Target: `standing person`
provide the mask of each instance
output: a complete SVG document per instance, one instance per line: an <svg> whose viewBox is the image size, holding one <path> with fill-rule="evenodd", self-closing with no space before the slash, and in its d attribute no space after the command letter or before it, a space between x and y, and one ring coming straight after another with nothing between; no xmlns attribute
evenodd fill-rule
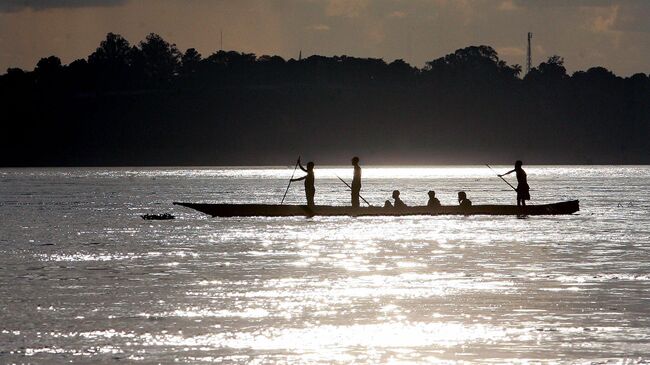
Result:
<svg viewBox="0 0 650 365"><path fill-rule="evenodd" d="M354 168L354 172L351 187L351 201L352 207L357 208L361 205L359 200L361 187L361 169L359 165L359 158L356 156L352 158L351 162Z"/></svg>
<svg viewBox="0 0 650 365"><path fill-rule="evenodd" d="M526 200L530 200L530 194L529 192L530 188L527 182L527 175L522 166L523 164L521 160L517 160L514 169L503 174L498 176L500 177L516 172L516 176L518 184L516 189L517 195L517 206L526 206Z"/></svg>
<svg viewBox="0 0 650 365"><path fill-rule="evenodd" d="M296 178L289 180L292 182L303 180L305 180L304 184L307 203L307 206L312 207L314 206L315 187L314 185L315 181L314 170L314 162L308 162L306 170L302 165L300 158L297 161L299 168L308 174L300 178Z"/></svg>

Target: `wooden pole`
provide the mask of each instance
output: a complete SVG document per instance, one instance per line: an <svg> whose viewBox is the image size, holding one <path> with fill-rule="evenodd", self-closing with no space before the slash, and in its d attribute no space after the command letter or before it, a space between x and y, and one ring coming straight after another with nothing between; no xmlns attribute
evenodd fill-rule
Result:
<svg viewBox="0 0 650 365"><path fill-rule="evenodd" d="M342 182L351 190L352 190L352 188L347 182L337 175L336 175L338 179ZM360 195L359 196L368 206L372 206L367 200Z"/></svg>
<svg viewBox="0 0 650 365"><path fill-rule="evenodd" d="M501 176L492 168L487 164L485 165L492 170L500 178L515 191L517 191L517 189Z"/></svg>
<svg viewBox="0 0 650 365"><path fill-rule="evenodd" d="M285 199L288 192L289 188L291 184L291 180L292 180L295 174L295 172L298 166L298 162L300 159L300 155L296 163L287 187L286 189L280 205L283 205L283 203Z"/></svg>

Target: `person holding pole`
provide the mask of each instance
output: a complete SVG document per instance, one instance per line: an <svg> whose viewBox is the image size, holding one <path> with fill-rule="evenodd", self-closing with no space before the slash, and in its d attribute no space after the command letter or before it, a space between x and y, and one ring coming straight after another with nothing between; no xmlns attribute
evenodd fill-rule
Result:
<svg viewBox="0 0 650 365"><path fill-rule="evenodd" d="M294 178L290 179L290 182L294 182L302 180L305 180L304 184L307 203L307 207L313 207L314 205L315 188L314 163L310 161L307 164L307 168L303 167L301 163L300 157L299 156L297 163L300 169L308 174L304 176L299 178Z"/></svg>
<svg viewBox="0 0 650 365"><path fill-rule="evenodd" d="M355 156L351 161L354 169L353 178L351 186L351 203L352 207L357 208L360 206L360 199L359 201L361 186L361 169L359 165L359 158Z"/></svg>
<svg viewBox="0 0 650 365"><path fill-rule="evenodd" d="M516 176L518 184L515 190L517 193L517 206L526 206L526 200L530 200L530 188L527 182L527 175L522 166L523 164L521 160L517 160L514 169L507 172L498 176L502 178L506 175L516 172Z"/></svg>

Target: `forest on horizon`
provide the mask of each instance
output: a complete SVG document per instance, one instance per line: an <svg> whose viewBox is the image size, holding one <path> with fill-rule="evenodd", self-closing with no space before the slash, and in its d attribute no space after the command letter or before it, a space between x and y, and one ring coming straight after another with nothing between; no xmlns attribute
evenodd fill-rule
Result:
<svg viewBox="0 0 650 365"><path fill-rule="evenodd" d="M530 164L650 164L650 77L642 72L623 78L600 66L568 74L561 56L552 56L523 76L521 66L506 64L491 46L470 46L430 61L419 69L399 59L388 63L381 59L314 55L300 60L232 51L218 51L206 57L192 48L183 52L153 32L135 46L118 34L109 33L92 54L65 66L57 56L43 57L32 71L10 68L0 78L0 104L5 138L0 148L0 166L284 165L291 162L298 154L319 164L346 164L351 156L360 155L365 164L412 164L511 163L518 158Z"/></svg>

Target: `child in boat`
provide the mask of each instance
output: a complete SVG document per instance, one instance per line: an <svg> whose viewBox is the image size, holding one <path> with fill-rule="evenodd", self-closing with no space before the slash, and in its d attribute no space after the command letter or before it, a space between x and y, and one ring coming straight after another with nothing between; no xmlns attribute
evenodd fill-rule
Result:
<svg viewBox="0 0 650 365"><path fill-rule="evenodd" d="M315 188L314 183L315 183L314 168L314 162L308 162L306 170L301 164L300 157L297 161L299 168L308 174L300 178L296 178L289 180L292 182L303 180L305 180L304 184L307 203L308 207L313 207L314 205Z"/></svg>
<svg viewBox="0 0 650 365"><path fill-rule="evenodd" d="M389 201L391 200L386 200L384 206L384 208L393 208L393 206L391 202Z"/></svg>
<svg viewBox="0 0 650 365"><path fill-rule="evenodd" d="M436 208L441 206L441 204L439 200L435 197L435 191L429 191L428 193L429 199L427 205L427 207L432 208Z"/></svg>
<svg viewBox="0 0 650 365"><path fill-rule="evenodd" d="M400 196L400 192L398 190L394 190L392 194L392 196L394 200L394 207L399 209L401 208L405 208L408 206L398 197Z"/></svg>
<svg viewBox="0 0 650 365"><path fill-rule="evenodd" d="M521 160L517 160L514 169L507 172L501 175L497 175L500 177L516 172L516 176L518 184L516 189L517 195L517 206L526 206L526 200L530 200L530 194L529 192L530 188L527 182L527 176L526 172L522 168L523 163Z"/></svg>
<svg viewBox="0 0 650 365"><path fill-rule="evenodd" d="M472 206L472 204L471 200L468 199L466 193L463 191L459 192L458 193L458 198L459 204L461 208L467 208Z"/></svg>

